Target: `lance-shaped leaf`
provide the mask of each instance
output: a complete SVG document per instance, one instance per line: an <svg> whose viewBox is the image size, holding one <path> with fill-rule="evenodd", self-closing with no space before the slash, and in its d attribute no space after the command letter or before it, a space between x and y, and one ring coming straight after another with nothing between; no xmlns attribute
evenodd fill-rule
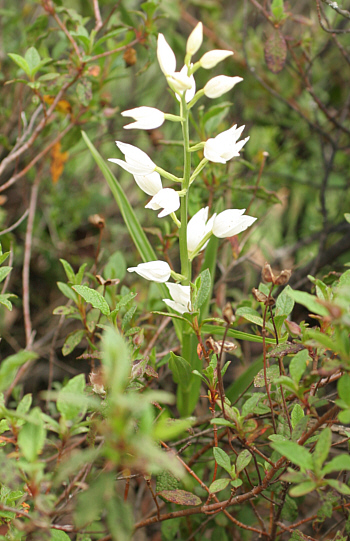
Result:
<svg viewBox="0 0 350 541"><path fill-rule="evenodd" d="M85 301L90 303L93 307L99 309L101 313L107 316L111 313L108 305L105 299L100 293L95 290L83 285L77 285L72 288L82 297L83 297Z"/></svg>

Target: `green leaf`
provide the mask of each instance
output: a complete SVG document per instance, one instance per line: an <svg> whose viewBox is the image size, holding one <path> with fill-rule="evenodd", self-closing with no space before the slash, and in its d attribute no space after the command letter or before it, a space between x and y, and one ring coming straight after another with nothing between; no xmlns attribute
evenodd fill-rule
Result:
<svg viewBox="0 0 350 541"><path fill-rule="evenodd" d="M298 303L306 307L311 313L316 314L323 316L329 315L328 310L321 304L317 301L317 297L308 293L300 291L290 289L288 291L288 295Z"/></svg>
<svg viewBox="0 0 350 541"><path fill-rule="evenodd" d="M77 303L78 299L77 295L76 294L72 289L70 286L63 282L57 282L57 285L60 290L63 294L63 295L76 303Z"/></svg>
<svg viewBox="0 0 350 541"><path fill-rule="evenodd" d="M345 484L337 480L333 479L327 479L326 481L329 486L330 486L342 494L346 495L350 495L350 488Z"/></svg>
<svg viewBox="0 0 350 541"><path fill-rule="evenodd" d="M258 374L255 376L254 381L254 386L257 387L265 387L265 383L270 383L274 383L277 378L278 378L280 374L279 367L278 365L272 365L272 366L266 368L266 382L265 381L264 369L260 370Z"/></svg>
<svg viewBox="0 0 350 541"><path fill-rule="evenodd" d="M4 305L10 312L12 309L12 304L8 299L12 297L17 297L17 295L11 294L0 294L0 304Z"/></svg>
<svg viewBox="0 0 350 541"><path fill-rule="evenodd" d="M325 428L321 433L318 438L313 455L313 459L315 471L319 471L321 469L324 462L327 458L331 446L332 440L332 434L330 428Z"/></svg>
<svg viewBox="0 0 350 541"><path fill-rule="evenodd" d="M8 54L8 55L29 77L31 75L31 71L29 66L26 60L21 56L17 54L11 53Z"/></svg>
<svg viewBox="0 0 350 541"><path fill-rule="evenodd" d="M229 456L220 448L218 447L214 447L213 450L213 454L217 464L227 471L229 474L231 470L231 465Z"/></svg>
<svg viewBox="0 0 350 541"><path fill-rule="evenodd" d="M291 313L294 307L294 300L290 297L288 293L291 288L287 285L285 289L281 292L276 301L276 314L281 314L287 316Z"/></svg>
<svg viewBox="0 0 350 541"><path fill-rule="evenodd" d="M316 489L317 485L316 483L310 480L308 480L293 487L289 492L290 496L297 497L299 497L307 494L311 492Z"/></svg>
<svg viewBox="0 0 350 541"><path fill-rule="evenodd" d="M73 290L77 292L80 296L84 298L85 301L90 303L93 307L99 309L101 313L107 316L111 313L108 305L106 301L102 295L97 291L86 286L82 285L77 285L72 287Z"/></svg>
<svg viewBox="0 0 350 541"><path fill-rule="evenodd" d="M237 317L242 317L249 321L258 325L262 327L263 325L263 319L257 311L249 307L241 307L237 309L236 314Z"/></svg>
<svg viewBox="0 0 350 541"><path fill-rule="evenodd" d="M23 415L27 414L29 410L32 403L32 394L27 393L22 399L18 405L16 409L16 411L19 415Z"/></svg>
<svg viewBox="0 0 350 541"><path fill-rule="evenodd" d="M54 529L50 529L50 531L51 541L70 541L70 536L69 538L68 534L61 530Z"/></svg>
<svg viewBox="0 0 350 541"><path fill-rule="evenodd" d="M29 414L30 421L26 422L21 429L18 436L18 445L23 455L28 462L34 462L37 458L43 448L45 442L46 432L44 426L44 422L41 415L41 411L39 407L35 407Z"/></svg>
<svg viewBox="0 0 350 541"><path fill-rule="evenodd" d="M210 334L219 336L223 336L227 331L227 337L231 337L240 340L245 340L251 342L255 342L262 343L264 339L260 336L251 334L239 331L231 328L227 330L224 326L218 325L203 324L201 329L204 334ZM266 344L271 344L275 345L276 343L275 339L266 338L265 341Z"/></svg>
<svg viewBox="0 0 350 541"><path fill-rule="evenodd" d="M180 505L194 506L201 505L202 501L199 497L189 492L178 489L173 490L161 491L158 495L170 502Z"/></svg>
<svg viewBox="0 0 350 541"><path fill-rule="evenodd" d="M291 422L293 429L295 428L297 424L304 416L304 412L302 408L299 404L296 404L293 409L291 415Z"/></svg>
<svg viewBox="0 0 350 541"><path fill-rule="evenodd" d="M170 352L169 368L172 372L174 382L182 386L185 391L189 390L191 385L192 369L191 364L182 357L176 355L172 352Z"/></svg>
<svg viewBox="0 0 350 541"><path fill-rule="evenodd" d="M292 359L289 366L289 371L291 376L294 381L298 384L302 376L305 371L308 361L311 361L307 348L298 352Z"/></svg>
<svg viewBox="0 0 350 541"><path fill-rule="evenodd" d="M62 348L62 352L63 356L66 356L72 352L75 348L81 341L85 335L85 331L83 330L77 330L72 332L67 336L67 337Z"/></svg>
<svg viewBox="0 0 350 541"><path fill-rule="evenodd" d="M73 284L75 284L75 281L76 277L72 267L71 266L66 260L62 259L60 259L60 261L63 267L67 277L68 281L69 281Z"/></svg>
<svg viewBox="0 0 350 541"><path fill-rule="evenodd" d="M292 440L294 441L298 441L301 436L306 432L309 418L309 416L305 416L300 418L293 429L292 436Z"/></svg>
<svg viewBox="0 0 350 541"><path fill-rule="evenodd" d="M211 485L209 486L209 490L211 494L216 493L226 488L230 482L231 480L228 478L224 478L222 479L218 479L211 483Z"/></svg>
<svg viewBox="0 0 350 541"><path fill-rule="evenodd" d="M125 340L113 328L108 328L103 335L103 349L102 362L106 376L106 380L110 388L111 400L118 398L121 391L127 386L130 374L131 368L130 354Z"/></svg>
<svg viewBox="0 0 350 541"><path fill-rule="evenodd" d="M236 462L236 468L237 474L246 468L249 464L252 458L252 454L246 449L244 449L238 456Z"/></svg>
<svg viewBox="0 0 350 541"><path fill-rule="evenodd" d="M79 374L68 381L68 382L59 392L57 400L57 410L64 416L66 420L74 420L78 417L83 418L87 409L87 402L84 394L85 386L86 386L84 374Z"/></svg>
<svg viewBox="0 0 350 541"><path fill-rule="evenodd" d="M349 374L345 374L339 379L338 384L338 393L340 398L350 407L350 376Z"/></svg>
<svg viewBox="0 0 350 541"><path fill-rule="evenodd" d="M350 469L350 456L348 455L343 454L335 457L331 460L325 466L322 470L322 476L323 476L329 473L346 470L349 471Z"/></svg>
<svg viewBox="0 0 350 541"><path fill-rule="evenodd" d="M0 393L8 389L16 375L18 369L28 361L31 361L37 358L38 356L35 352L23 350L7 358L1 362L0 369Z"/></svg>
<svg viewBox="0 0 350 541"><path fill-rule="evenodd" d="M205 269L199 276L196 281L196 285L198 280L200 284L196 295L194 301L194 310L196 310L202 306L207 299L209 294L211 290L211 277L209 269Z"/></svg>
<svg viewBox="0 0 350 541"><path fill-rule="evenodd" d="M130 234L143 262L153 261L157 259L156 255L139 222L136 215L119 183L109 168L88 137L86 133L82 131L82 136L92 155L104 176L111 190ZM174 319L173 322L178 338L182 340L182 326L180 322ZM168 298L168 290L163 283L157 284L163 298Z"/></svg>
<svg viewBox="0 0 350 541"><path fill-rule="evenodd" d="M126 326L128 325L136 311L137 307L138 306L134 305L126 312L122 319L122 325L121 323L122 330L125 330Z"/></svg>
<svg viewBox="0 0 350 541"><path fill-rule="evenodd" d="M31 47L26 51L25 55L25 59L29 67L30 73L32 76L39 65L41 60L38 51L34 48L36 47Z"/></svg>
<svg viewBox="0 0 350 541"><path fill-rule="evenodd" d="M12 267L8 266L2 266L4 267L0 267L0 282L2 282L11 271L12 269Z"/></svg>
<svg viewBox="0 0 350 541"><path fill-rule="evenodd" d="M284 456L293 463L297 465L304 470L313 470L313 462L312 457L307 449L301 446L294 442L290 441L281 441L279 442L274 442L270 444L272 448L279 452L283 456Z"/></svg>

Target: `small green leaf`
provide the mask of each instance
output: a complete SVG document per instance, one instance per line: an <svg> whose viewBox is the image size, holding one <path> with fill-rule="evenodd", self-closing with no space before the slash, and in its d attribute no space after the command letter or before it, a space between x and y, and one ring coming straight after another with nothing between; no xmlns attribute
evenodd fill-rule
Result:
<svg viewBox="0 0 350 541"><path fill-rule="evenodd" d="M243 481L242 480L238 478L239 479L235 479L231 481L231 485L235 488L237 488L243 484Z"/></svg>
<svg viewBox="0 0 350 541"><path fill-rule="evenodd" d="M323 476L329 473L346 470L349 471L350 469L350 456L348 455L343 454L335 457L331 460L325 466L322 470L322 476Z"/></svg>
<svg viewBox="0 0 350 541"><path fill-rule="evenodd" d="M81 419L85 415L87 407L86 398L84 394L85 386L86 386L84 374L79 374L68 381L68 382L60 391L57 400L57 410L68 420L74 420L79 416Z"/></svg>
<svg viewBox="0 0 350 541"><path fill-rule="evenodd" d="M29 77L31 74L31 72L30 67L25 59L21 56L17 54L11 53L8 54L8 55Z"/></svg>
<svg viewBox="0 0 350 541"><path fill-rule="evenodd" d="M0 369L0 392L5 391L10 385L15 377L18 369L28 361L31 361L37 358L38 356L35 352L24 350L8 357L1 362Z"/></svg>
<svg viewBox="0 0 350 541"><path fill-rule="evenodd" d="M293 429L295 428L297 424L304 416L304 412L302 408L299 404L296 404L293 409L291 415L291 422Z"/></svg>
<svg viewBox="0 0 350 541"><path fill-rule="evenodd" d="M72 267L71 266L66 260L62 259L60 259L60 261L63 267L66 274L68 280L73 284L75 284L75 281L76 277Z"/></svg>
<svg viewBox="0 0 350 541"><path fill-rule="evenodd" d="M216 493L226 488L230 482L230 479L228 478L224 478L222 479L218 479L211 483L211 485L209 486L209 490L211 494Z"/></svg>
<svg viewBox="0 0 350 541"><path fill-rule="evenodd" d="M311 358L309 357L308 350L305 349L298 352L292 359L289 366L289 371L291 376L294 381L298 384L302 376L305 371L308 361L311 361Z"/></svg>
<svg viewBox="0 0 350 541"><path fill-rule="evenodd" d="M183 505L194 506L201 505L202 501L199 497L189 492L179 489L171 490L161 491L158 495L168 501L179 505Z"/></svg>
<svg viewBox="0 0 350 541"><path fill-rule="evenodd" d="M129 379L131 368L130 354L125 340L113 328L108 328L103 335L103 349L102 362L106 375L106 380L110 387L111 399L117 398L119 394L127 385Z"/></svg>
<svg viewBox="0 0 350 541"><path fill-rule="evenodd" d="M35 47L31 47L26 51L25 55L25 59L29 67L30 72L31 76L40 63L41 59L39 54Z"/></svg>
<svg viewBox="0 0 350 541"><path fill-rule="evenodd" d="M23 455L28 462L35 462L45 443L46 431L44 427L44 422L41 415L41 411L39 407L35 407L29 414L30 421L26 422L21 429L18 436L18 445Z"/></svg>
<svg viewBox="0 0 350 541"><path fill-rule="evenodd" d="M342 494L346 495L350 495L350 489L346 484L334 479L327 479L326 481L329 486L330 486Z"/></svg>
<svg viewBox="0 0 350 541"><path fill-rule="evenodd" d="M83 330L77 330L72 332L67 336L67 337L62 348L62 352L63 356L66 356L72 352L75 348L81 341L85 335L85 331Z"/></svg>
<svg viewBox="0 0 350 541"><path fill-rule="evenodd" d="M206 300L211 290L211 278L209 269L205 269L199 276L195 282L199 281L199 287L196 296L194 300L194 310L196 310L202 306Z"/></svg>
<svg viewBox="0 0 350 541"><path fill-rule="evenodd" d="M180 385L185 391L190 389L191 385L192 373L192 368L188 361L181 357L176 355L172 352L170 352L170 356L169 367L172 372L174 382Z"/></svg>
<svg viewBox="0 0 350 541"><path fill-rule="evenodd" d="M57 285L60 290L63 294L63 295L76 303L77 303L78 298L76 294L72 289L70 286L63 282L57 282Z"/></svg>
<svg viewBox="0 0 350 541"><path fill-rule="evenodd" d="M282 441L278 442L272 442L271 447L277 451L283 456L284 456L293 463L297 465L304 470L313 470L313 462L312 457L307 449L301 446L294 442L290 441Z"/></svg>
<svg viewBox="0 0 350 541"><path fill-rule="evenodd" d="M22 399L18 405L16 409L16 412L21 415L23 415L27 414L29 410L32 403L32 394L28 393Z"/></svg>
<svg viewBox="0 0 350 541"><path fill-rule="evenodd" d="M2 266L4 267L0 267L0 282L2 282L11 271L12 269L12 267L8 266Z"/></svg>
<svg viewBox="0 0 350 541"><path fill-rule="evenodd" d="M350 376L349 374L345 374L339 379L338 384L338 393L340 398L349 406L350 406Z"/></svg>
<svg viewBox="0 0 350 541"><path fill-rule="evenodd" d="M50 535L51 541L70 541L70 536L69 538L68 534L61 530L53 529L50 530Z"/></svg>
<svg viewBox="0 0 350 541"><path fill-rule="evenodd" d="M252 454L250 453L248 449L244 449L238 456L236 462L236 468L237 474L246 468L249 464L252 458Z"/></svg>
<svg viewBox="0 0 350 541"><path fill-rule="evenodd" d="M285 289L281 292L276 301L276 315L279 314L287 316L291 313L294 307L294 300L290 297L288 293L291 288L287 285Z"/></svg>
<svg viewBox="0 0 350 541"><path fill-rule="evenodd" d="M316 483L310 480L308 480L293 487L289 492L290 496L297 497L299 497L307 494L313 491L317 487Z"/></svg>
<svg viewBox="0 0 350 541"><path fill-rule="evenodd" d="M90 303L93 307L99 309L101 313L107 316L111 313L108 305L105 299L100 293L95 290L83 285L75 285L72 289L77 292L80 296L84 298L85 301Z"/></svg>
<svg viewBox="0 0 350 541"><path fill-rule="evenodd" d="M236 313L236 317L242 317L245 319L262 327L263 325L263 319L257 311L249 307L244 306L237 309Z"/></svg>
<svg viewBox="0 0 350 541"><path fill-rule="evenodd" d="M218 465L225 469L229 474L231 470L231 465L229 456L220 448L218 447L214 447L213 450L214 457Z"/></svg>
<svg viewBox="0 0 350 541"><path fill-rule="evenodd" d="M125 313L122 319L122 325L121 323L122 330L125 330L126 326L128 325L136 311L137 307L138 306L134 305Z"/></svg>
<svg viewBox="0 0 350 541"><path fill-rule="evenodd" d="M260 387L264 387L266 382L268 383L266 384L273 383L278 378L280 374L278 365L272 365L266 369L266 381L265 383L264 369L260 370L256 376L254 378L254 386L260 388Z"/></svg>
<svg viewBox="0 0 350 541"><path fill-rule="evenodd" d="M332 438L332 434L330 428L325 428L319 436L313 455L313 460L316 472L321 469L324 462L327 458L331 446Z"/></svg>
<svg viewBox="0 0 350 541"><path fill-rule="evenodd" d="M308 293L300 291L290 289L288 291L288 295L298 303L304 306L312 313L320 315L325 316L329 315L328 311L325 306L317 302L317 297Z"/></svg>

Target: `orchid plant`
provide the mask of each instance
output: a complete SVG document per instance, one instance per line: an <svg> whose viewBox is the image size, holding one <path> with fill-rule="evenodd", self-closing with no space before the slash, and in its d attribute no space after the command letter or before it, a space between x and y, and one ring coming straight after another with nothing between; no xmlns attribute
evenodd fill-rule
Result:
<svg viewBox="0 0 350 541"><path fill-rule="evenodd" d="M167 121L181 123L184 157L182 177L178 177L156 165L144 151L132 145L116 140L117 147L124 154L124 160L117 158L108 159L133 175L136 183L146 194L152 197L145 207L159 212L158 218L170 217L179 229L179 249L181 264L181 273L177 274L172 270L167 262L158 260L141 263L135 267L130 267L128 271L137 273L145 279L166 284L170 298L162 299L167 306L178 314L173 316L184 320L181 337L183 357L193 366L193 349L187 323L192 323L199 311L193 300L196 285L192 284L192 260L205 249L212 235L218 238L229 238L245 230L255 222L256 218L244 214L245 209L228 209L209 217L209 206L204 207L189 219L188 212L190 194L193 183L198 180L202 171L210 162L224 164L238 155L250 137L240 139L244 128L236 125L212 138L190 146L189 119L190 111L201 97L217 98L230 91L243 78L235 76L231 77L220 75L209 80L202 89L197 90L194 75L199 68L210 69L234 53L226 50L215 50L207 52L196 63L191 60L199 50L203 40L203 30L202 23L198 23L187 40L184 64L180 71L176 71L176 56L162 33L158 35L157 46L157 56L160 68L166 78L167 83L179 103L179 115L168 114L152 107L141 106L121 113L125 117L131 117L135 121L126 125L124 129L140 129L149 130L157 128ZM197 167L193 170L191 157L194 152L201 152L203 157ZM162 179L171 182L174 187L163 187ZM169 282L170 277L174 278L174 283ZM190 314L186 319L183 314Z"/></svg>

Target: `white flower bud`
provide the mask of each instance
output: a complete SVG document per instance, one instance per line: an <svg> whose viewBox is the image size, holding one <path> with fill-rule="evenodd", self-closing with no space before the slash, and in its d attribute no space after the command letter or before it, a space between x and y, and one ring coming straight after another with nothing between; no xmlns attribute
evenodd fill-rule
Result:
<svg viewBox="0 0 350 541"><path fill-rule="evenodd" d="M166 285L168 289L173 300L167 299L162 299L169 307L178 312L182 314L191 311L191 301L190 286L183 286L179 284L175 284L167 282Z"/></svg>
<svg viewBox="0 0 350 541"><path fill-rule="evenodd" d="M202 44L203 38L203 26L201 22L199 22L192 32L188 38L186 48L186 53L192 56L193 55L198 51Z"/></svg>
<svg viewBox="0 0 350 541"><path fill-rule="evenodd" d="M232 51L224 50L213 50L204 54L199 61L200 64L202 68L206 69L210 69L216 66L217 64L225 59L230 56L234 54Z"/></svg>
<svg viewBox="0 0 350 541"><path fill-rule="evenodd" d="M168 263L163 261L158 260L139 264L137 267L133 267L127 268L128 272L135 272L144 278L153 281L161 283L166 282L169 280L171 273L171 269Z"/></svg>
<svg viewBox="0 0 350 541"><path fill-rule="evenodd" d="M136 122L124 126L124 129L142 129L149 130L157 128L161 126L164 122L165 118L165 114L161 111L155 108L151 107L142 106L129 110L125 111L120 114L123 116L135 118Z"/></svg>
<svg viewBox="0 0 350 541"><path fill-rule="evenodd" d="M204 94L208 97L213 99L219 97L230 90L238 83L243 80L242 78L237 76L235 77L231 77L220 75L209 80L204 87Z"/></svg>
<svg viewBox="0 0 350 541"><path fill-rule="evenodd" d="M160 33L158 36L157 45L157 56L160 67L165 76L172 74L176 69L176 58L174 53L169 45L165 39L164 35Z"/></svg>
<svg viewBox="0 0 350 541"><path fill-rule="evenodd" d="M253 224L256 220L256 218L246 215L242 216L246 209L229 209L220 213L215 217L212 231L215 236L219 238L224 238L231 237L239 233L244 231Z"/></svg>
<svg viewBox="0 0 350 541"><path fill-rule="evenodd" d="M158 215L159 219L160 218L164 217L176 211L180 206L180 198L178 194L174 189L170 188L164 188L159 191L144 208L149 208L155 210L163 209Z"/></svg>

